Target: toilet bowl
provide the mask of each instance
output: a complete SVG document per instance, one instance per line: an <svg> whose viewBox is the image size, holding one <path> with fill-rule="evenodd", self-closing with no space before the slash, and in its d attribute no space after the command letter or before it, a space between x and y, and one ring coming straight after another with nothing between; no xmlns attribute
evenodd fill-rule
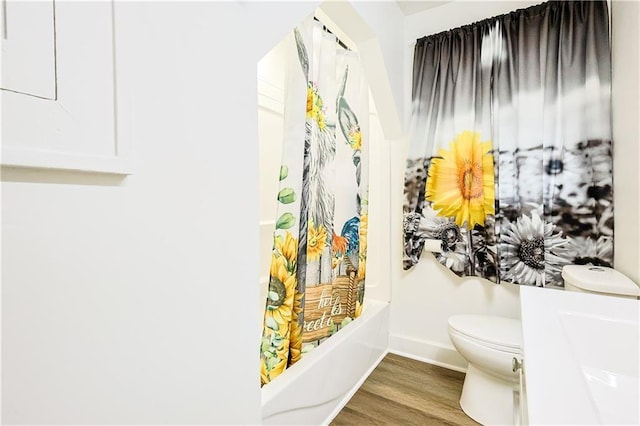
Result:
<svg viewBox="0 0 640 426"><path fill-rule="evenodd" d="M522 341L521 321L514 319L489 315L454 315L449 318L448 327L450 340L456 349L469 363L460 400L461 409L471 418L484 425L513 425L517 417L519 398L519 373L513 372L513 358L522 361L521 349ZM627 277L611 268L587 265L565 265L562 271L566 291L584 292L609 296L640 298L640 287Z"/></svg>
<svg viewBox="0 0 640 426"><path fill-rule="evenodd" d="M449 318L448 323L449 336L455 348L469 363L460 400L461 409L471 418L484 425L509 425L514 423L514 415L518 398L519 376L512 368L513 358L521 359L522 334L520 321L515 319L486 315L454 315Z"/></svg>

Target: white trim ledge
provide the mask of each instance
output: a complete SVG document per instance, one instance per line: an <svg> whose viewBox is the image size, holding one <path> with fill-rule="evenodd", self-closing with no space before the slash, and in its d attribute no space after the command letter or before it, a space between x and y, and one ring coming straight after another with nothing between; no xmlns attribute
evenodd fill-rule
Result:
<svg viewBox="0 0 640 426"><path fill-rule="evenodd" d="M84 155L79 155L41 150L16 148L14 147L2 147L2 166L38 169L49 169L84 172L91 173L99 173L121 175L131 175L130 166L124 158L115 156L111 157L104 157Z"/></svg>

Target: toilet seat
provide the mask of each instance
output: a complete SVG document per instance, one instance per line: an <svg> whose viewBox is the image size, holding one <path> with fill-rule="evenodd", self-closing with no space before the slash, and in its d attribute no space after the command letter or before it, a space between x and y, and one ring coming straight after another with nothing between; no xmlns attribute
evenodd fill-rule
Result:
<svg viewBox="0 0 640 426"><path fill-rule="evenodd" d="M521 353L522 339L521 322L517 320L503 317L483 315L464 314L466 315L456 315L449 317L448 323L450 332L475 343L498 351L516 354Z"/></svg>
<svg viewBox="0 0 640 426"><path fill-rule="evenodd" d="M520 349L499 345L478 339L457 331L453 329L450 329L449 332L451 336L457 336L460 338L476 344L485 348L502 353L513 355L520 355L521 353Z"/></svg>

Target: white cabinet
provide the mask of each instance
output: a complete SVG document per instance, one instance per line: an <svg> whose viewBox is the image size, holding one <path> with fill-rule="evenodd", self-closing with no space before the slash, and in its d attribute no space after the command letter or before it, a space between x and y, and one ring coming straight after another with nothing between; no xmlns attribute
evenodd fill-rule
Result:
<svg viewBox="0 0 640 426"><path fill-rule="evenodd" d="M520 290L523 336L526 415L530 425L623 425L640 425L640 414L638 403L640 395L640 302L631 298L566 291L543 290L535 287L523 286Z"/></svg>
<svg viewBox="0 0 640 426"><path fill-rule="evenodd" d="M117 128L115 40L113 1L81 2L25 2L4 0L2 10L2 79L1 83L2 119L2 165L89 171L108 173L127 174L127 147Z"/></svg>
<svg viewBox="0 0 640 426"><path fill-rule="evenodd" d="M521 356L513 358L513 366L514 372L517 371L519 376L519 390L514 395L514 426L528 426L529 424L527 411L526 388L526 380L523 357Z"/></svg>
<svg viewBox="0 0 640 426"><path fill-rule="evenodd" d="M3 21L2 36L2 71L0 87L5 90L46 99L55 100L56 96L55 30L55 12L53 0L38 2L9 2L5 0L2 4Z"/></svg>

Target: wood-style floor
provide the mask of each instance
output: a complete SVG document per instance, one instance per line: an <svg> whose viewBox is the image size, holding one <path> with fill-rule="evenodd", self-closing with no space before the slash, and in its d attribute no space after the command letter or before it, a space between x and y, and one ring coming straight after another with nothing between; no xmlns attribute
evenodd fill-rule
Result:
<svg viewBox="0 0 640 426"><path fill-rule="evenodd" d="M459 401L465 374L392 354L388 354L375 369L352 398L331 423L331 426L420 425L479 425L467 416L460 410Z"/></svg>

